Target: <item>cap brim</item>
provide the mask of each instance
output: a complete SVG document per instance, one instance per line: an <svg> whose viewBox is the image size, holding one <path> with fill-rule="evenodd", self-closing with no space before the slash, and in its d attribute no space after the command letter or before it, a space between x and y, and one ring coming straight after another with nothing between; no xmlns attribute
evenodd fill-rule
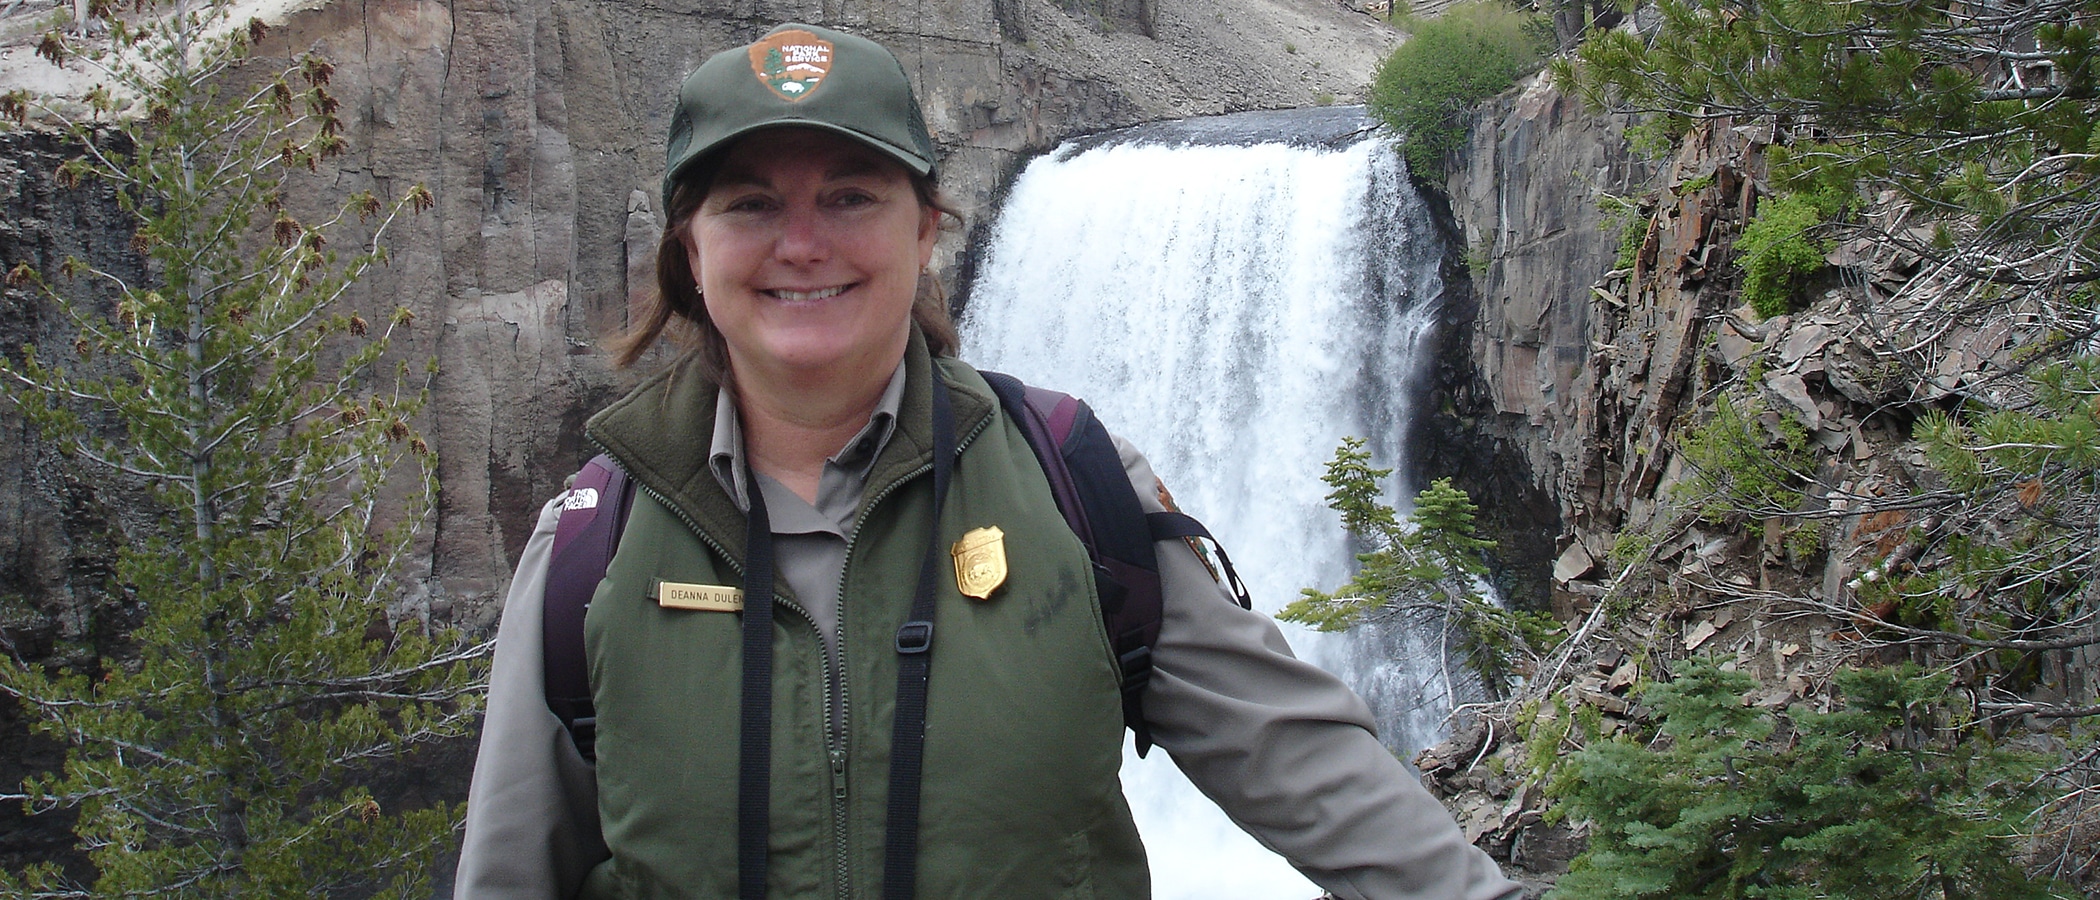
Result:
<svg viewBox="0 0 2100 900"><path fill-rule="evenodd" d="M914 175L925 176L932 172L933 165L912 152L859 131L823 121L796 119L785 119L752 124L726 133L706 145L693 148L665 176L666 186L674 185L709 156L723 151L739 139L760 131L783 128L807 128L825 131L845 136L880 152L898 163Z"/></svg>

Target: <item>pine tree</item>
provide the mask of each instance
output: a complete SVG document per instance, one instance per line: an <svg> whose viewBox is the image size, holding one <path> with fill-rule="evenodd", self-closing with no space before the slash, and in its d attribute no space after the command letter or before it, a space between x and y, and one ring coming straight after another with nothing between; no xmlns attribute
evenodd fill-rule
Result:
<svg viewBox="0 0 2100 900"><path fill-rule="evenodd" d="M0 101L7 118L55 121L83 151L57 172L61 184L105 183L132 220L147 279L129 282L92 260L69 259L48 273L23 264L6 274L9 286L40 292L73 338L0 363L0 383L37 433L123 505L143 493L159 526L123 536L109 592L140 618L124 640L130 652L78 666L0 660L0 689L20 703L35 730L69 746L64 769L31 778L9 797L36 814L68 809L94 880L78 884L49 862L0 876L0 893L13 896L310 896L354 890L398 897L427 895L424 871L451 838L454 808L383 808L371 787L414 746L462 734L472 723L485 647L386 612L405 590L400 574L433 496L434 458L415 428L429 370L390 359L388 339L414 323L406 308L363 312L351 298L357 276L386 259L380 241L397 221L433 202L420 185L391 200L363 192L304 222L287 200L286 179L317 170L346 149L328 62L312 55L269 74L251 54L267 30L261 21L234 22L229 3L179 0L124 12L98 2L89 8L106 38L55 25L37 51L52 63L97 72L101 83L77 102L14 91Z"/></svg>
<svg viewBox="0 0 2100 900"><path fill-rule="evenodd" d="M1380 484L1393 470L1373 468L1363 438L1345 438L1322 479L1331 487L1328 504L1342 514L1344 528L1371 548L1357 557L1359 569L1349 582L1330 594L1309 587L1276 617L1324 631L1341 631L1372 620L1398 615L1426 614L1437 618L1457 639L1471 666L1493 686L1504 686L1517 661L1551 645L1554 625L1548 614L1506 611L1482 592L1488 568L1482 554L1496 544L1478 535L1475 523L1476 508L1467 494L1441 478L1416 495L1413 511L1405 518L1381 499Z"/></svg>

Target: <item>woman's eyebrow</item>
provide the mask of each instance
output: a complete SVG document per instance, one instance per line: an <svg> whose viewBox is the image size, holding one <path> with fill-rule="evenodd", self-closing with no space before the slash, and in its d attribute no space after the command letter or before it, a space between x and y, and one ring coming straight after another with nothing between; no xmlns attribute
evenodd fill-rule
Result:
<svg viewBox="0 0 2100 900"><path fill-rule="evenodd" d="M880 161L863 157L857 157L842 160L825 171L826 181L835 181L881 174L884 166ZM718 172L712 181L712 187L749 187L768 189L773 187L771 181L748 169L724 168Z"/></svg>
<svg viewBox="0 0 2100 900"><path fill-rule="evenodd" d="M826 172L827 178L834 180L880 174L882 170L882 163L874 159L857 155L842 160Z"/></svg>
<svg viewBox="0 0 2100 900"><path fill-rule="evenodd" d="M717 173L712 183L714 187L722 187L727 186L768 188L771 184L752 172L729 169L725 168Z"/></svg>

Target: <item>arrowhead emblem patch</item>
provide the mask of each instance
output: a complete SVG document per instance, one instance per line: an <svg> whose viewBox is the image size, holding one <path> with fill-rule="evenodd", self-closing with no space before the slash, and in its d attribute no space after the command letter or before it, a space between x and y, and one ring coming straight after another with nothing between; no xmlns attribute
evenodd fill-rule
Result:
<svg viewBox="0 0 2100 900"><path fill-rule="evenodd" d="M773 34L749 46L748 53L754 75L775 95L790 102L796 102L808 97L828 74L832 65L834 45L807 31L792 29Z"/></svg>

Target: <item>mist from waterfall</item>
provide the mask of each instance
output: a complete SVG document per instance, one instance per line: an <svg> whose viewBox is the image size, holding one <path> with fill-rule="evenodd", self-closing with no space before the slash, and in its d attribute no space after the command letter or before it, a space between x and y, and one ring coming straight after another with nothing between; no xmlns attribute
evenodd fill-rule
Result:
<svg viewBox="0 0 2100 900"><path fill-rule="evenodd" d="M1110 429L1144 451L1183 509L1203 520L1225 544L1261 608L1274 612L1308 585L1333 590L1351 573L1353 547L1324 501L1323 468L1344 436L1369 437L1376 464L1401 469L1414 382L1440 290L1441 241L1389 143L1373 137L1341 145L1161 145L1136 134L1088 148L1069 146L1031 163L1012 186L979 264L960 331L966 360L1086 398ZM1159 898L1313 898L1320 891L1280 859L1242 834L1157 752L1142 762L1127 749L1123 779L1152 861ZM1447 707L1435 636L1396 630L1353 640L1284 627L1297 653L1347 678L1373 705L1387 744L1406 756L1436 740ZM1390 501L1412 494L1394 483Z"/></svg>

